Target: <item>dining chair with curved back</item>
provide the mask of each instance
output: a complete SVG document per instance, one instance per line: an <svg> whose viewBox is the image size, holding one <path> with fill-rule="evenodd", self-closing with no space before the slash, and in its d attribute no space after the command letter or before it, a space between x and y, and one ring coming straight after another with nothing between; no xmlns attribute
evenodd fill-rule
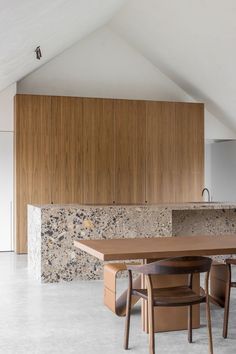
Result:
<svg viewBox="0 0 236 354"><path fill-rule="evenodd" d="M228 324L229 316L230 298L231 289L232 287L236 288L236 282L232 282L232 271L231 267L232 265L236 266L236 259L230 258L225 260L227 261L226 262L228 274L226 286L225 306L224 316L223 333L223 337L226 338L227 338L228 334Z"/></svg>
<svg viewBox="0 0 236 354"><path fill-rule="evenodd" d="M188 341L192 343L192 306L196 304L206 303L206 314L208 327L209 349L209 353L213 354L213 348L209 296L209 274L212 262L211 258L203 257L179 257L162 260L139 266L131 265L127 267L128 271L129 285L127 295L126 318L124 344L124 349L128 349L129 343L131 304L132 296L138 296L147 301L149 329L149 350L150 354L155 354L154 312L154 307L158 306L165 307L169 307L188 306ZM157 275L188 275L188 284L183 286L153 289L152 276ZM200 294L193 292L193 275L197 273L206 273L205 280L205 292L202 288ZM133 276L132 272L136 272L146 277L147 289L133 289Z"/></svg>

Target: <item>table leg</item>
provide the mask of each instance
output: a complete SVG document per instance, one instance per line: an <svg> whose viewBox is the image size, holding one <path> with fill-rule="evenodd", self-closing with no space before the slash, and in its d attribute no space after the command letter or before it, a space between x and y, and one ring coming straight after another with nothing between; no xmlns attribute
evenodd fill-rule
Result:
<svg viewBox="0 0 236 354"><path fill-rule="evenodd" d="M126 265L117 263L118 264L111 264L107 267L104 268L104 304L113 312L118 316L125 316L126 312L127 290L122 293L118 298L117 295L117 274L121 271L126 271ZM141 276L139 276L133 280L133 288L141 288ZM131 309L139 300L139 298L133 295L131 303Z"/></svg>

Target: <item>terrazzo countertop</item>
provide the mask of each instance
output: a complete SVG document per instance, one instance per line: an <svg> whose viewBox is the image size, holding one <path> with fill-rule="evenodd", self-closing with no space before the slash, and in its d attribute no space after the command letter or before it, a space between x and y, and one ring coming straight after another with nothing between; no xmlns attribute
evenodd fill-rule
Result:
<svg viewBox="0 0 236 354"><path fill-rule="evenodd" d="M197 210L206 209L236 209L236 202L187 202L185 203L173 203L151 204L99 204L95 205L89 204L34 204L33 206L41 209L68 208L84 208L82 209L91 208L102 208L107 207L118 208L122 207L131 208L139 208L150 207L163 208L167 208L171 210L186 210L199 209Z"/></svg>
<svg viewBox="0 0 236 354"><path fill-rule="evenodd" d="M96 279L103 279L103 263L97 259L75 248L74 241L84 239L140 238L151 237L206 235L219 235L236 234L236 203L202 203L165 204L151 205L82 205L78 204L58 205L54 204L44 205L28 205L28 261L30 273L35 277L43 282L57 282L62 280L69 281L77 278L85 280Z"/></svg>

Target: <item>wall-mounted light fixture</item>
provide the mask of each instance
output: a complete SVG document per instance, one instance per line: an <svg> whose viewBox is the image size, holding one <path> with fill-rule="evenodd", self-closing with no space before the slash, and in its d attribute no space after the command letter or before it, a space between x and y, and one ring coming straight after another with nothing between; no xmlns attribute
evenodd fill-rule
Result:
<svg viewBox="0 0 236 354"><path fill-rule="evenodd" d="M42 56L42 54L40 46L37 46L35 50L36 55L36 59L40 60Z"/></svg>

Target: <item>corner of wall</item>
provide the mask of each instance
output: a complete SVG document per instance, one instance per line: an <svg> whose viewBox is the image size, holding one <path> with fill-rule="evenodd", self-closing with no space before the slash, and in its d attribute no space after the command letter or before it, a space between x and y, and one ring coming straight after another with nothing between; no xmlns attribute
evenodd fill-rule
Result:
<svg viewBox="0 0 236 354"><path fill-rule="evenodd" d="M14 129L14 97L17 91L17 85L18 84L14 83L13 84L7 87L7 88L0 92L0 131L13 131Z"/></svg>
<svg viewBox="0 0 236 354"><path fill-rule="evenodd" d="M231 129L210 113L209 111L205 110L205 140L219 140L236 139L236 132Z"/></svg>

